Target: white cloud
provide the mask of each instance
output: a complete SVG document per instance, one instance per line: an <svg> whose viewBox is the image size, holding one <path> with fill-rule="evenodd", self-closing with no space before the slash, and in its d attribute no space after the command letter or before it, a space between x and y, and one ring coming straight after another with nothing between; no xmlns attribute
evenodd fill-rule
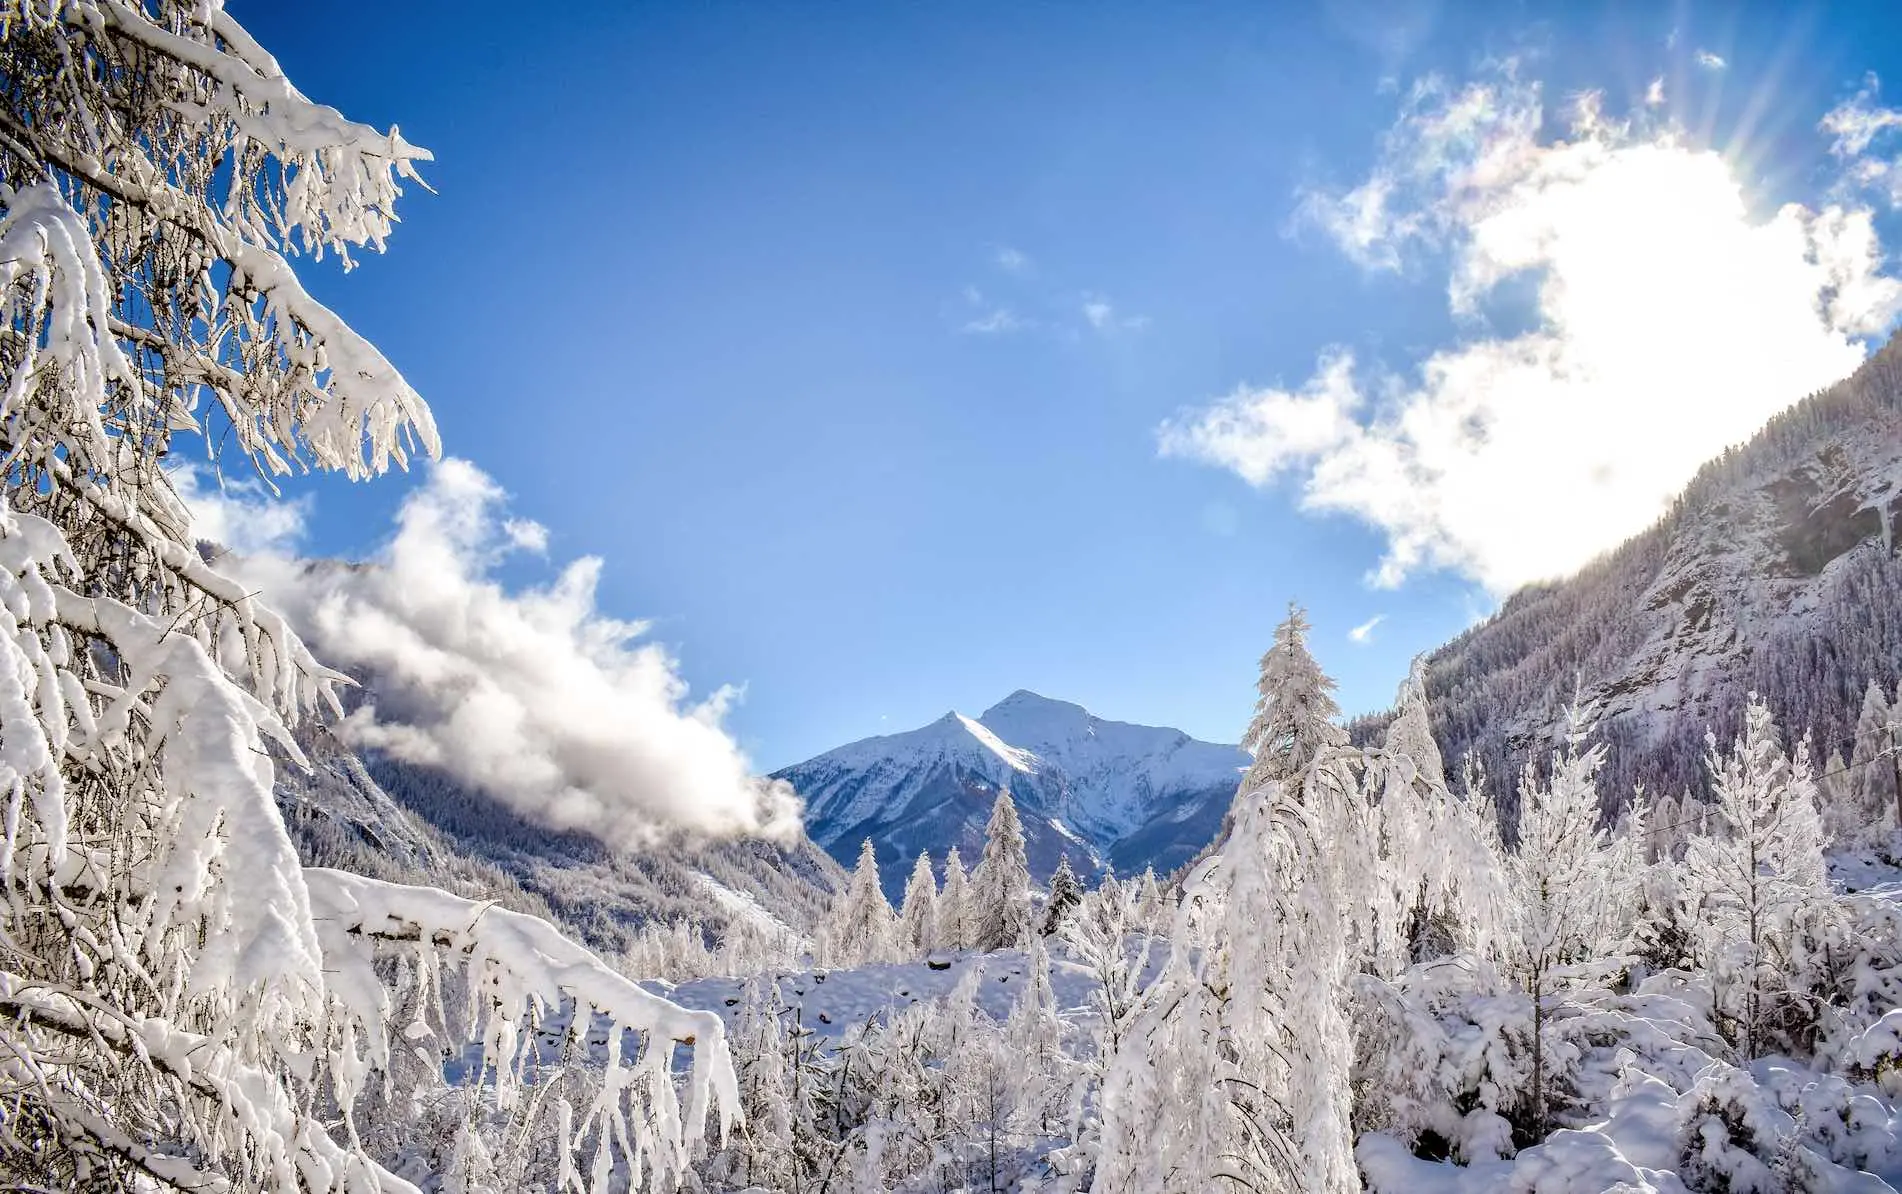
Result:
<svg viewBox="0 0 1902 1194"><path fill-rule="evenodd" d="M1007 273L1016 274L1023 274L1031 271L1032 265L1029 257L1018 249L1008 246L1000 246L994 254L994 261L998 268Z"/></svg>
<svg viewBox="0 0 1902 1194"><path fill-rule="evenodd" d="M1726 59L1716 53L1700 47L1695 53L1695 60L1698 66L1704 69L1714 71L1720 71L1729 67Z"/></svg>
<svg viewBox="0 0 1902 1194"><path fill-rule="evenodd" d="M1371 177L1340 196L1307 194L1301 204L1353 260L1378 270L1428 258L1446 268L1448 305L1470 333L1399 376L1330 349L1304 384L1242 389L1162 425L1160 450L1226 467L1257 487L1295 476L1305 509L1351 514L1385 533L1388 548L1372 579L1391 586L1419 567L1453 568L1497 593L1570 571L1652 522L1703 461L1753 433L1772 413L1852 371L1902 300L1902 289L1885 273L1871 212L1859 206L1786 207L1764 220L1753 217L1727 160L1664 129L1639 130L1607 120L1593 95L1578 103L1563 139L1540 140L1545 111L1538 88L1507 63L1493 78L1455 90L1431 79L1411 90ZM1476 317L1503 281L1525 275L1537 280L1535 326L1518 336L1492 336Z"/></svg>
<svg viewBox="0 0 1902 1194"><path fill-rule="evenodd" d="M1644 101L1647 106L1654 107L1661 106L1665 101L1664 79L1661 75L1651 81L1647 88Z"/></svg>
<svg viewBox="0 0 1902 1194"><path fill-rule="evenodd" d="M1085 294L1080 308L1084 318L1095 331L1106 333L1122 330L1140 330L1148 326L1148 317L1143 315L1121 316L1107 299L1099 295Z"/></svg>
<svg viewBox="0 0 1902 1194"><path fill-rule="evenodd" d="M201 540L208 541L243 555L285 551L302 536L309 508L308 497L290 501L277 500L257 479L221 482L196 465L183 464L172 468L170 475L192 521L194 534Z"/></svg>
<svg viewBox="0 0 1902 1194"><path fill-rule="evenodd" d="M1007 307L998 307L963 324L960 330L968 334L991 335L1012 333L1024 329L1027 323Z"/></svg>
<svg viewBox="0 0 1902 1194"><path fill-rule="evenodd" d="M1902 111L1881 106L1878 101L1880 82L1875 73L1870 73L1856 94L1826 114L1818 127L1832 137L1831 152L1844 165L1847 182L1852 189L1869 190L1882 195L1892 207L1902 207L1902 159L1872 152L1878 143L1893 144L1896 139L1891 133L1902 126Z"/></svg>
<svg viewBox="0 0 1902 1194"><path fill-rule="evenodd" d="M1367 644L1372 642L1373 631L1386 619L1386 614L1377 614L1364 623L1354 627L1348 631L1348 639L1357 644Z"/></svg>
<svg viewBox="0 0 1902 1194"><path fill-rule="evenodd" d="M785 786L757 780L721 720L736 693L726 688L693 702L672 654L645 638L648 624L615 619L596 608L595 592L602 561L588 556L570 563L547 586L508 591L493 572L512 551L544 551L548 537L538 524L498 517L505 496L496 483L468 462L452 459L435 466L402 506L395 535L370 568L263 554L236 562L232 571L287 615L323 660L369 678L371 698L338 728L348 742L442 770L544 825L590 833L617 847L640 844L667 830L784 833L797 823L797 800Z"/></svg>

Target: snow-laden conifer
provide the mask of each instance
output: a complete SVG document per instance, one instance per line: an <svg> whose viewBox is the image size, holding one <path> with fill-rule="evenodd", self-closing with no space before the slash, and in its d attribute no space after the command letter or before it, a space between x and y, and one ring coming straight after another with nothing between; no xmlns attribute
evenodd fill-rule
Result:
<svg viewBox="0 0 1902 1194"><path fill-rule="evenodd" d="M1042 935L1048 936L1056 933L1073 913L1083 894L1082 887L1065 854L1060 857L1058 866L1052 875L1041 928Z"/></svg>
<svg viewBox="0 0 1902 1194"><path fill-rule="evenodd" d="M897 919L883 893L874 844L868 837L863 842L847 891L829 927L828 938L831 948L833 965L851 966L896 960Z"/></svg>
<svg viewBox="0 0 1902 1194"><path fill-rule="evenodd" d="M1493 940L1505 908L1493 835L1482 821L1481 809L1449 791L1441 755L1429 724L1423 659L1417 659L1399 692L1383 741L1367 762L1365 782L1375 824L1374 838L1379 864L1371 892L1375 935L1372 962L1380 972L1392 975L1408 963Z"/></svg>
<svg viewBox="0 0 1902 1194"><path fill-rule="evenodd" d="M954 846L948 850L944 867L944 879L938 901L938 944L940 948L959 950L970 948L974 940L974 926L971 885L958 848Z"/></svg>
<svg viewBox="0 0 1902 1194"><path fill-rule="evenodd" d="M972 884L972 930L974 947L986 951L1015 948L1024 944L1031 929L1030 880L1023 833L1013 798L1007 790L999 792L986 831L985 847Z"/></svg>
<svg viewBox="0 0 1902 1194"><path fill-rule="evenodd" d="M1303 609L1291 603L1287 619L1276 628L1272 645L1260 660L1256 712L1244 735L1243 744L1256 758L1241 787L1248 791L1275 781L1298 791L1298 784L1330 751L1347 743L1347 736L1337 723L1341 712L1332 695L1336 683L1325 674L1306 646L1309 624Z"/></svg>
<svg viewBox="0 0 1902 1194"><path fill-rule="evenodd" d="M939 947L938 889L928 852L921 852L908 881L899 915L899 938L903 951L913 956L920 956Z"/></svg>
<svg viewBox="0 0 1902 1194"><path fill-rule="evenodd" d="M1103 1141L1097 1188L1112 1194L1213 1189L1228 1184L1251 1190L1345 1194L1358 1188L1351 1126L1353 1039L1346 1012L1353 964L1376 946L1368 885L1376 883L1378 863L1355 770L1360 757L1333 723L1332 684L1306 652L1302 613L1294 608L1262 662L1261 701L1248 739L1258 758L1229 811L1220 843L1184 880L1168 964L1146 1011L1125 1037L1102 1087Z"/></svg>
<svg viewBox="0 0 1902 1194"><path fill-rule="evenodd" d="M1828 777L1832 789L1847 797L1847 805L1829 809L1831 837L1850 845L1882 841L1890 831L1902 825L1902 771L1896 766L1896 733L1892 723L1902 716L1888 701L1879 685L1872 680L1867 686L1858 715L1850 760L1842 773Z"/></svg>

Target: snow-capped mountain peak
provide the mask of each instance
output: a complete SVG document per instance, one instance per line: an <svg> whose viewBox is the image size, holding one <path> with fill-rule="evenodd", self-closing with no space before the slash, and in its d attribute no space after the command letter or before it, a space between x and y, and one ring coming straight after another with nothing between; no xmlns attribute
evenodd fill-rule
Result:
<svg viewBox="0 0 1902 1194"><path fill-rule="evenodd" d="M912 858L923 849L939 860L955 844L972 859L998 791L1010 790L1022 814L1033 869L1043 874L1065 853L1081 868L1111 865L1126 873L1152 864L1165 871L1189 857L1212 833L1250 759L1239 747L1201 742L1175 729L1107 721L1078 705L1019 689L973 719L955 711L919 729L857 741L776 773L791 782L806 800L809 833L839 859L855 856L861 841L869 836L878 848L887 886L896 891Z"/></svg>

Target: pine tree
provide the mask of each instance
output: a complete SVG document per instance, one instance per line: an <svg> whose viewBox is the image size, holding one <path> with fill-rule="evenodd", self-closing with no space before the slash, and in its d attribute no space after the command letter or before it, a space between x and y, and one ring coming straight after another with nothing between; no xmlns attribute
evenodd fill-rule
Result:
<svg viewBox="0 0 1902 1194"><path fill-rule="evenodd" d="M944 871L944 880L938 903L938 934L940 947L955 950L970 949L974 940L972 898L970 883L958 849L955 845L947 853Z"/></svg>
<svg viewBox="0 0 1902 1194"><path fill-rule="evenodd" d="M1332 721L1331 682L1306 654L1302 614L1295 608L1262 662L1261 700L1250 738L1257 760L1230 808L1222 839L1185 879L1168 963L1148 1011L1126 1036L1103 1086L1103 1155L1097 1188L1117 1191L1213 1189L1228 1181L1246 1188L1344 1194L1359 1189L1351 1129L1353 1040L1345 1012L1356 955L1374 948L1370 890L1378 866L1353 770L1361 760Z"/></svg>
<svg viewBox="0 0 1902 1194"><path fill-rule="evenodd" d="M1287 619L1276 629L1272 646L1261 658L1255 716L1244 735L1243 745L1254 752L1255 759L1242 784L1246 789L1278 781L1300 796L1307 775L1348 739L1337 723L1341 711L1332 696L1335 685L1306 648L1309 626L1302 608L1291 602Z"/></svg>
<svg viewBox="0 0 1902 1194"><path fill-rule="evenodd" d="M1788 756L1780 747L1769 709L1753 692L1745 711L1744 727L1730 752L1721 752L1714 734L1707 738L1707 762L1712 778L1716 826L1690 843L1685 865L1684 892L1703 964L1713 979L1719 1021L1745 1058L1754 1058L1777 1033L1809 1018L1800 1001L1791 997L1802 938L1830 908L1821 823L1816 808L1807 741Z"/></svg>
<svg viewBox="0 0 1902 1194"><path fill-rule="evenodd" d="M875 847L868 837L863 843L846 895L833 920L830 936L834 965L851 966L895 960L896 918L882 891Z"/></svg>
<svg viewBox="0 0 1902 1194"><path fill-rule="evenodd" d="M1022 947L1030 933L1030 880L1025 851L1025 842L1013 799L1007 790L999 792L986 832L985 848L973 881L973 931L975 948L985 952Z"/></svg>
<svg viewBox="0 0 1902 1194"><path fill-rule="evenodd" d="M1243 745L1254 753L1254 761L1240 784L1240 794L1275 783L1289 799L1331 806L1327 816L1334 817L1340 804L1357 799L1352 771L1360 753L1348 747L1346 733L1336 723L1341 711L1331 696L1335 686L1306 648L1308 625L1303 609L1291 602L1287 619L1276 628L1272 645L1260 660L1255 714L1243 737ZM1238 805L1231 805L1215 841L1196 861L1204 860L1228 839Z"/></svg>
<svg viewBox="0 0 1902 1194"><path fill-rule="evenodd" d="M1041 932L1045 937L1057 933L1073 912L1083 894L1081 884L1070 866L1066 853L1060 857L1058 866L1052 875Z"/></svg>
<svg viewBox="0 0 1902 1194"><path fill-rule="evenodd" d="M1172 916L1153 867L1146 867L1138 882L1137 896L1138 918L1137 923L1144 932L1154 934L1168 929Z"/></svg>
<svg viewBox="0 0 1902 1194"><path fill-rule="evenodd" d="M907 885L900 914L900 939L903 946L915 956L925 955L939 946L939 928L938 891L928 852L921 852Z"/></svg>
<svg viewBox="0 0 1902 1194"><path fill-rule="evenodd" d="M1850 795L1850 806L1830 819L1833 827L1849 845L1878 840L1902 822L1902 791L1898 791L1898 772L1895 765L1891 723L1895 713L1879 685L1873 680L1867 685L1857 721L1851 756L1842 788Z"/></svg>
<svg viewBox="0 0 1902 1194"><path fill-rule="evenodd" d="M1443 955L1495 935L1504 905L1497 855L1477 807L1452 795L1446 782L1443 760L1429 726L1423 659L1417 659L1401 689L1381 746L1368 762L1365 787L1375 820L1374 838L1379 860L1379 881L1373 886L1373 963L1376 971L1390 976L1412 961Z"/></svg>

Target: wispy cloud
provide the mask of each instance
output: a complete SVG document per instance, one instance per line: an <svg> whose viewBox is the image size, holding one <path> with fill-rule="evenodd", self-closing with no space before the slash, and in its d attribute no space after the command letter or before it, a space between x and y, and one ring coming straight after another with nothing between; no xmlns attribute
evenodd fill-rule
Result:
<svg viewBox="0 0 1902 1194"><path fill-rule="evenodd" d="M1892 134L1902 127L1902 111L1879 104L1880 80L1873 72L1865 76L1863 85L1852 97L1826 113L1818 127L1831 136L1831 154L1844 166L1846 189L1872 191L1883 197L1892 207L1902 207L1902 161L1896 154L1877 151L1895 145L1898 138Z"/></svg>
<svg viewBox="0 0 1902 1194"><path fill-rule="evenodd" d="M1386 614L1377 614L1365 622L1348 630L1348 637L1352 642L1363 645L1371 643L1374 631L1386 618Z"/></svg>
<svg viewBox="0 0 1902 1194"><path fill-rule="evenodd" d="M954 325L963 334L992 336L1040 329L1063 340L1074 342L1080 333L1088 331L1101 336L1144 330L1151 323L1148 315L1124 313L1108 297L1094 291L1069 289L1040 275L1025 252L1008 246L993 250L992 263L1011 277L992 280L998 295L971 283L963 286Z"/></svg>
<svg viewBox="0 0 1902 1194"><path fill-rule="evenodd" d="M1650 107L1657 107L1663 105L1666 100L1663 75L1653 79L1648 86L1645 94L1644 103Z"/></svg>
<svg viewBox="0 0 1902 1194"><path fill-rule="evenodd" d="M1564 136L1542 140L1546 111L1540 88L1509 63L1463 88L1428 78L1409 91L1370 176L1347 192L1305 194L1301 210L1351 258L1373 271L1420 265L1444 268L1449 311L1480 333L1438 350L1401 373L1337 347L1323 352L1309 378L1295 385L1243 386L1158 428L1160 451L1225 467L1257 487L1294 477L1304 509L1351 514L1385 534L1386 552L1370 579L1391 586L1421 567L1457 570L1499 595L1529 581L1565 574L1652 522L1704 461L1750 434L1790 402L1851 372L1902 303L1866 205L1787 206L1764 219L1753 215L1728 161L1666 127L1607 119L1595 95L1574 104ZM1504 280L1536 279L1535 326L1518 336L1486 335L1476 317ZM1868 146L1861 130L1889 128L1890 116L1839 119L1849 145Z"/></svg>
<svg viewBox="0 0 1902 1194"><path fill-rule="evenodd" d="M1029 324L1008 308L997 307L963 324L960 330L966 334L987 335L1007 334L1025 329Z"/></svg>
<svg viewBox="0 0 1902 1194"><path fill-rule="evenodd" d="M1142 315L1125 316L1119 314L1109 300L1099 295L1085 294L1081 306L1081 311L1087 323L1097 332L1106 333L1121 330L1141 330L1149 325L1149 317Z"/></svg>
<svg viewBox="0 0 1902 1194"><path fill-rule="evenodd" d="M1695 60L1698 66L1706 70L1717 71L1725 70L1728 66L1727 59L1707 49L1699 48L1695 53Z"/></svg>
<svg viewBox="0 0 1902 1194"><path fill-rule="evenodd" d="M726 687L694 702L669 650L647 639L648 623L616 619L595 605L601 560L587 556L568 564L546 586L507 590L493 572L514 551L545 552L548 536L539 524L500 515L506 496L495 482L466 461L451 459L434 466L402 507L395 535L367 568L297 558L280 535L265 552L233 560L229 570L285 613L322 659L367 678L369 697L337 729L347 742L442 771L541 824L591 833L612 845L631 847L675 828L716 834L788 832L798 819L797 800L784 785L759 781L721 720L738 693ZM217 529L221 500L196 491L193 505L202 535Z"/></svg>

